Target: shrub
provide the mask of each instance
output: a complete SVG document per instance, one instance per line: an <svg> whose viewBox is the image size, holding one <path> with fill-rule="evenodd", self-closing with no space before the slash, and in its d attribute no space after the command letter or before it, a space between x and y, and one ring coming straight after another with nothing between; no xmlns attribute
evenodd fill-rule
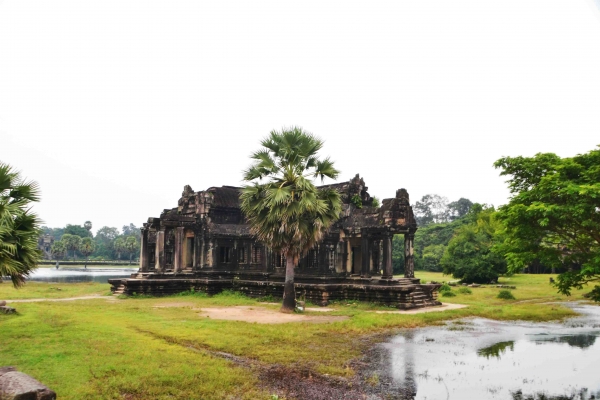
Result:
<svg viewBox="0 0 600 400"><path fill-rule="evenodd" d="M449 290L445 291L442 291L440 292L442 297L455 297L456 295L455 293Z"/></svg>
<svg viewBox="0 0 600 400"><path fill-rule="evenodd" d="M509 290L501 290L498 294L497 298L508 300L514 300L515 298L511 291Z"/></svg>
<svg viewBox="0 0 600 400"><path fill-rule="evenodd" d="M472 294L472 293L471 289L470 289L466 287L462 287L458 289L458 293L463 294Z"/></svg>
<svg viewBox="0 0 600 400"><path fill-rule="evenodd" d="M451 287L446 283L443 283L439 290L440 292L451 291Z"/></svg>

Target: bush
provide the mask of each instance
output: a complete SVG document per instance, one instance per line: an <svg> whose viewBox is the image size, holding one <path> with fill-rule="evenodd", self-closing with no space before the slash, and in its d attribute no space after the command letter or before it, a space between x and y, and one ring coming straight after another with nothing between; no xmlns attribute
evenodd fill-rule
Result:
<svg viewBox="0 0 600 400"><path fill-rule="evenodd" d="M455 297L456 295L455 293L450 290L446 290L448 291L442 291L440 292L442 297Z"/></svg>
<svg viewBox="0 0 600 400"><path fill-rule="evenodd" d="M439 290L440 292L451 291L451 287L446 283L443 283Z"/></svg>
<svg viewBox="0 0 600 400"><path fill-rule="evenodd" d="M511 291L509 290L501 290L498 294L497 298L508 300L514 300L515 298Z"/></svg>
<svg viewBox="0 0 600 400"><path fill-rule="evenodd" d="M472 294L472 293L471 289L470 289L466 287L462 287L458 289L458 293L463 294Z"/></svg>

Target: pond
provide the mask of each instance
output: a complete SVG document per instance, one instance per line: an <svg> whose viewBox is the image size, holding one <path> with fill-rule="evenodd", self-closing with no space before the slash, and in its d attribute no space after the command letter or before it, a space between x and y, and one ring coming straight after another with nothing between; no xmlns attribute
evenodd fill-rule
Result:
<svg viewBox="0 0 600 400"><path fill-rule="evenodd" d="M91 267L86 269L82 268L76 268L60 267L60 269L50 268L38 268L29 276L28 281L42 282L63 283L94 282L107 283L108 279L119 278L125 278L138 271L138 268L93 268Z"/></svg>
<svg viewBox="0 0 600 400"><path fill-rule="evenodd" d="M591 305L581 305L570 303L570 307L583 316L570 319L562 324L546 324L519 322L502 322L476 318L450 322L446 326L418 329L407 331L372 349L369 355L369 366L363 373L367 381L376 382L377 390L389 394L393 398L423 400L441 399L580 400L600 399L600 307Z"/></svg>

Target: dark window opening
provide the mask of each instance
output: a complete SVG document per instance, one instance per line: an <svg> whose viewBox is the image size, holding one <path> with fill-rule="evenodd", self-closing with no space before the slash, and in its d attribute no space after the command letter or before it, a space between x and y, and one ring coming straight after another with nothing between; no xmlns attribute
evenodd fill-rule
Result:
<svg viewBox="0 0 600 400"><path fill-rule="evenodd" d="M255 264L261 264L262 262L262 248L258 246L254 246L253 248L252 255L252 263Z"/></svg>
<svg viewBox="0 0 600 400"><path fill-rule="evenodd" d="M310 250L308 253L307 260L308 268L316 268L318 267L317 252L316 250Z"/></svg>
<svg viewBox="0 0 600 400"><path fill-rule="evenodd" d="M275 267L278 268L283 268L286 266L286 262L285 258L282 254L278 253L276 253L275 256Z"/></svg>
<svg viewBox="0 0 600 400"><path fill-rule="evenodd" d="M188 267L192 267L193 265L194 245L194 237L189 237L185 239L187 240L186 247L186 255L185 266Z"/></svg>
<svg viewBox="0 0 600 400"><path fill-rule="evenodd" d="M246 254L245 247L240 247L239 250L238 262L241 263L246 263Z"/></svg>
<svg viewBox="0 0 600 400"><path fill-rule="evenodd" d="M221 263L229 263L230 261L230 247L220 247L220 257L219 259Z"/></svg>
<svg viewBox="0 0 600 400"><path fill-rule="evenodd" d="M173 253L171 251L167 251L166 254L166 259L165 263L168 265L172 265L173 261Z"/></svg>

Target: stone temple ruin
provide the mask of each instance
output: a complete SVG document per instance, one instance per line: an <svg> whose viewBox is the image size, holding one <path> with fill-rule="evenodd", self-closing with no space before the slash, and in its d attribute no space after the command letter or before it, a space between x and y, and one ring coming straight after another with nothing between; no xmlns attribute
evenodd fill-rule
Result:
<svg viewBox="0 0 600 400"><path fill-rule="evenodd" d="M162 295L192 290L215 294L225 290L236 290L253 297L273 296L280 299L283 294L285 271L285 258L254 239L240 209L240 188L230 186L212 187L204 191L194 192L190 186L185 186L177 207L164 210L159 218L151 218L143 225L139 272L126 279L110 279L113 293ZM407 309L441 304L437 299L438 284L422 284L414 276L413 241L417 227L406 189L398 189L394 198L384 199L380 207L375 207L363 180L357 174L351 181L323 186L340 191L343 204L342 216L326 233L320 243L300 260L295 272L296 295L316 304L327 305L330 300L356 300L376 302ZM394 279L392 272L392 239L394 234L404 234L405 273L403 278Z"/></svg>

